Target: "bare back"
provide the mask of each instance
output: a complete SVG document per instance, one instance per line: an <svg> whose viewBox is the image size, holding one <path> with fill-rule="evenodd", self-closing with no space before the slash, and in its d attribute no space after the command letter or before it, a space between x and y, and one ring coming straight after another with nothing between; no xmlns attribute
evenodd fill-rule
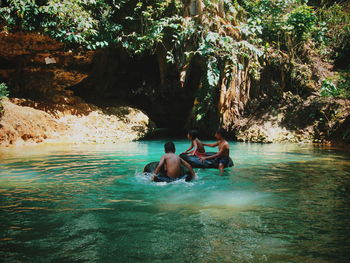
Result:
<svg viewBox="0 0 350 263"><path fill-rule="evenodd" d="M181 161L180 157L173 153L168 153L163 156L164 158L164 163L167 176L173 178L177 178L181 176Z"/></svg>
<svg viewBox="0 0 350 263"><path fill-rule="evenodd" d="M218 144L219 152L222 152L222 155L220 156L229 156L230 151L229 147L229 143L225 140L220 140L222 141L218 141Z"/></svg>

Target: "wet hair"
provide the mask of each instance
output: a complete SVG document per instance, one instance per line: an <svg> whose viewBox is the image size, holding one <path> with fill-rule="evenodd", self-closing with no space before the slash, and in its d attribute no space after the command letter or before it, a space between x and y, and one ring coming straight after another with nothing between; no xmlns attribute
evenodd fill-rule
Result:
<svg viewBox="0 0 350 263"><path fill-rule="evenodd" d="M168 142L164 144L164 148L166 153L173 152L171 153L175 153L175 146L173 142Z"/></svg>
<svg viewBox="0 0 350 263"><path fill-rule="evenodd" d="M191 136L192 140L196 140L194 139L198 138L198 131L194 129L190 130L189 129L188 134Z"/></svg>
<svg viewBox="0 0 350 263"><path fill-rule="evenodd" d="M227 134L226 130L222 128L218 128L216 132L216 133L220 135L224 138L225 138Z"/></svg>

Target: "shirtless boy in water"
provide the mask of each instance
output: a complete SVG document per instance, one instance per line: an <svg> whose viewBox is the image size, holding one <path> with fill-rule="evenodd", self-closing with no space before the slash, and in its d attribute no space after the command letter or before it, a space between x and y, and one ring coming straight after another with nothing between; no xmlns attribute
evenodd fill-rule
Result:
<svg viewBox="0 0 350 263"><path fill-rule="evenodd" d="M225 140L225 136L226 132L223 128L219 128L215 133L215 137L218 141L216 143L210 144L202 144L210 147L214 147L218 146L219 150L219 152L213 155L199 158L203 161L207 159L211 159L218 158L219 160L219 168L221 175L223 172L225 167L228 167L230 161L229 156L230 151L229 147L229 143Z"/></svg>
<svg viewBox="0 0 350 263"><path fill-rule="evenodd" d="M165 155L162 156L158 165L154 172L153 181L157 181L157 175L161 170L163 167L166 173L166 176L172 179L176 179L180 177L181 175L181 164L188 168L192 176L192 178L195 178L195 174L191 166L185 161L175 154L175 146L173 142L168 142L164 145Z"/></svg>

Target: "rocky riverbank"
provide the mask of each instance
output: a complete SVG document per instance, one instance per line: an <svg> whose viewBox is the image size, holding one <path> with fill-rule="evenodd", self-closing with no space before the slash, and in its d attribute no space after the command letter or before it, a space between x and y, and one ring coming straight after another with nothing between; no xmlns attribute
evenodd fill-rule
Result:
<svg viewBox="0 0 350 263"><path fill-rule="evenodd" d="M146 135L150 130L152 125L148 117L141 111L130 107L124 106L103 109L84 103L77 106L68 106L63 110L58 108L58 105L45 105L33 101L20 99L3 99L1 103L2 107L0 122L0 146L5 146L26 145L42 143L72 143L76 144L85 143L89 144L94 143L114 143L122 141L127 141L136 140Z"/></svg>
<svg viewBox="0 0 350 263"><path fill-rule="evenodd" d="M265 97L260 104L255 101L251 102L249 113L241 118L235 127L236 131L236 136L239 141L262 142L266 143L277 142L291 142L341 144L345 144L350 143L350 100L324 98L319 96L311 96L306 99L286 91L282 97L277 100Z"/></svg>
<svg viewBox="0 0 350 263"><path fill-rule="evenodd" d="M90 103L86 103L81 97L75 95L71 88L80 83L91 73L91 64L97 52L74 50L66 50L63 44L41 34L18 32L14 33L0 32L0 82L4 82L9 86L11 99L2 99L2 106L0 118L0 145L3 146L44 143L112 143L123 141L137 140L147 134L152 126L148 116L138 109L130 107L128 103L121 103L98 107ZM102 91L96 91L97 95Z"/></svg>

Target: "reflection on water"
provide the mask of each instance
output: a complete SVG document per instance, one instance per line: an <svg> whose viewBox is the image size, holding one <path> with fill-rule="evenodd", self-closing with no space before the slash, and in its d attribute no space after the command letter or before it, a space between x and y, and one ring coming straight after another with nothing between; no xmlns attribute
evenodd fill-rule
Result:
<svg viewBox="0 0 350 263"><path fill-rule="evenodd" d="M151 161L158 160L162 153L163 142L157 141L125 143L112 146L30 147L0 150L1 169L0 174L0 259L5 262L36 262L40 261L69 262L298 262L348 262L350 223L350 159L349 152L318 148L306 145L268 144L270 145L232 143L232 151L235 167L228 169L222 177L217 170L197 170L199 179L190 183L154 184L141 172L144 165ZM188 142L176 141L178 152L186 149Z"/></svg>

